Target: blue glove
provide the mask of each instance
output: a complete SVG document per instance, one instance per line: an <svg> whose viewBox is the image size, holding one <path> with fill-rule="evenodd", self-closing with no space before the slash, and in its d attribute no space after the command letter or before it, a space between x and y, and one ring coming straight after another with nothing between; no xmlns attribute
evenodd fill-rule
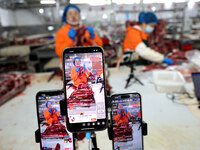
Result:
<svg viewBox="0 0 200 150"><path fill-rule="evenodd" d="M79 69L77 66L76 69L75 69L78 74Z"/></svg>
<svg viewBox="0 0 200 150"><path fill-rule="evenodd" d="M93 26L89 26L85 29L87 29L90 35L90 38L93 39L95 35L94 32L93 28L91 27Z"/></svg>
<svg viewBox="0 0 200 150"><path fill-rule="evenodd" d="M172 65L174 63L172 59L168 58L165 57L163 60L163 62L169 65Z"/></svg>
<svg viewBox="0 0 200 150"><path fill-rule="evenodd" d="M127 108L124 108L126 112L127 114Z"/></svg>
<svg viewBox="0 0 200 150"><path fill-rule="evenodd" d="M50 108L48 110L51 114L51 108Z"/></svg>
<svg viewBox="0 0 200 150"><path fill-rule="evenodd" d="M75 40L75 36L77 31L76 31L72 26L68 32L68 36L74 41Z"/></svg>
<svg viewBox="0 0 200 150"><path fill-rule="evenodd" d="M57 108L55 106L55 111L57 111Z"/></svg>
<svg viewBox="0 0 200 150"><path fill-rule="evenodd" d="M121 110L118 110L119 115L121 112Z"/></svg>
<svg viewBox="0 0 200 150"><path fill-rule="evenodd" d="M84 71L86 71L86 67L85 64L83 65Z"/></svg>

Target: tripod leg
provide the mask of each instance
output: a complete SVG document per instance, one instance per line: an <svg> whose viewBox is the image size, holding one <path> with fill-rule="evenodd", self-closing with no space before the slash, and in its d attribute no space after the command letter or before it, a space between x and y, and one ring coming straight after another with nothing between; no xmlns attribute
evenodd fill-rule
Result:
<svg viewBox="0 0 200 150"><path fill-rule="evenodd" d="M135 77L136 82L137 81L142 85L144 85L139 79Z"/></svg>
<svg viewBox="0 0 200 150"><path fill-rule="evenodd" d="M125 86L125 88L127 88L129 83L128 80Z"/></svg>
<svg viewBox="0 0 200 150"><path fill-rule="evenodd" d="M127 80L125 87L126 88L127 88L129 83L131 79L130 76Z"/></svg>
<svg viewBox="0 0 200 150"><path fill-rule="evenodd" d="M130 83L131 80L134 76L131 74L130 74L128 79L127 80L125 88L127 88L129 83Z"/></svg>

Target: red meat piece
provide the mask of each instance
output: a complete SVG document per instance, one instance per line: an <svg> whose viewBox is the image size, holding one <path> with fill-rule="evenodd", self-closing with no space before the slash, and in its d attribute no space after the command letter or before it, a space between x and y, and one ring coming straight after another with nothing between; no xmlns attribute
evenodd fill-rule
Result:
<svg viewBox="0 0 200 150"><path fill-rule="evenodd" d="M79 84L78 88L74 90L67 101L68 104L73 106L74 105L84 105L88 106L93 103L95 103L94 96L94 92L93 92L91 87L86 83L82 83L80 84Z"/></svg>
<svg viewBox="0 0 200 150"><path fill-rule="evenodd" d="M26 85L30 83L30 77L31 75L15 72L10 73L0 74L0 104L1 104L8 100L14 96L15 96L21 92L25 89Z"/></svg>
<svg viewBox="0 0 200 150"><path fill-rule="evenodd" d="M183 51L176 50L168 54L168 57L174 60L180 59L183 60L187 60L187 58L185 56L185 52Z"/></svg>
<svg viewBox="0 0 200 150"><path fill-rule="evenodd" d="M52 118L55 113L55 109L53 108L51 108L51 116Z"/></svg>
<svg viewBox="0 0 200 150"><path fill-rule="evenodd" d="M54 121L51 125L50 124L42 134L42 136L41 134L42 138L49 137L56 137L54 136L58 137L61 137L68 136L68 134L64 125L63 125L58 121Z"/></svg>
<svg viewBox="0 0 200 150"><path fill-rule="evenodd" d="M60 150L60 144L58 142L55 148L55 150Z"/></svg>
<svg viewBox="0 0 200 150"><path fill-rule="evenodd" d="M115 139L120 140L118 141L123 141L132 140L132 127L128 125L130 124L124 122L119 125L113 128L114 138Z"/></svg>
<svg viewBox="0 0 200 150"><path fill-rule="evenodd" d="M91 87L87 84L89 83L81 83L78 85L78 89L91 89Z"/></svg>
<svg viewBox="0 0 200 150"><path fill-rule="evenodd" d="M86 135L84 132L79 132L81 133L77 133L77 137L79 141L84 139Z"/></svg>
<svg viewBox="0 0 200 150"><path fill-rule="evenodd" d="M84 69L81 65L81 67L79 67L78 76L81 80L82 77L83 72L84 74Z"/></svg>
<svg viewBox="0 0 200 150"><path fill-rule="evenodd" d="M82 27L78 28L75 36L75 40L74 44L75 42L74 46L83 46L83 45L85 41L85 37L84 37L86 29L86 27L84 26L80 26Z"/></svg>

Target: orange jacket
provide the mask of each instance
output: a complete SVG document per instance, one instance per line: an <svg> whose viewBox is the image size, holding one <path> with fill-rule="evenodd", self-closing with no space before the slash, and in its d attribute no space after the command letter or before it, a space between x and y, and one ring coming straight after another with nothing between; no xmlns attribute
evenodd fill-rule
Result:
<svg viewBox="0 0 200 150"><path fill-rule="evenodd" d="M148 40L148 38L149 34L148 34L143 31L136 28L132 26L130 26L126 29L126 33L125 38L123 42L122 53L118 60L116 64L116 67L119 67L121 61L123 57L124 51L125 50L127 50L128 49L133 51L137 47L139 43L143 42L143 40Z"/></svg>
<svg viewBox="0 0 200 150"><path fill-rule="evenodd" d="M125 116L122 118L120 114L118 112L119 108L117 111L117 115L114 116L114 120L116 121L117 126L122 123L124 122L129 123L128 118L129 117L130 119L131 116L129 112L128 111L126 112L125 110Z"/></svg>
<svg viewBox="0 0 200 150"><path fill-rule="evenodd" d="M64 49L68 47L73 47L74 45L75 47L74 42L68 35L68 31L70 30L71 26L68 24L66 24L66 25L62 27L62 28L57 31L56 36L56 42L55 40L56 45L55 49L56 53L60 58L60 61L62 61L62 53ZM95 33L95 35L94 39L91 39L88 31L86 29L85 36L87 42L85 42L83 46L93 46L96 42L96 45L98 45L102 47L103 43L100 37Z"/></svg>
<svg viewBox="0 0 200 150"><path fill-rule="evenodd" d="M126 30L126 34L125 38L123 42L123 50L129 49L131 50L135 50L135 49L139 43L143 42L143 40L147 40L149 35L150 34L148 34L141 30L137 29L133 27L128 27Z"/></svg>
<svg viewBox="0 0 200 150"><path fill-rule="evenodd" d="M137 117L141 117L141 110L139 110Z"/></svg>
<svg viewBox="0 0 200 150"><path fill-rule="evenodd" d="M51 114L48 110L50 108L46 108L44 112L44 116L46 120L47 123L49 124L56 120L58 120L58 118L56 117L60 116L60 115L59 111L56 111L52 117Z"/></svg>
<svg viewBox="0 0 200 150"><path fill-rule="evenodd" d="M78 73L76 71L76 66L74 66L71 70L71 78L73 79L74 85L79 85L81 83L86 83L87 81L87 76L91 75L90 74L90 72L86 69L82 75L82 78L80 78L78 77Z"/></svg>

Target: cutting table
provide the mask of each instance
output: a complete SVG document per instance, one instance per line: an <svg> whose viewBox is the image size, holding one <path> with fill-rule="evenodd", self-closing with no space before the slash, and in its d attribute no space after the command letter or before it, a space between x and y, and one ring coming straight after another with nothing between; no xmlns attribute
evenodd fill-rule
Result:
<svg viewBox="0 0 200 150"><path fill-rule="evenodd" d="M148 123L148 135L144 137L144 149L149 150L199 150L200 146L200 119L193 114L192 109L190 109L184 105L174 103L166 97L166 93L158 93L155 89L153 84L150 79L151 73L149 72L145 73L141 73L136 72L136 76L145 84L143 86L137 83L130 83L131 86L126 89L124 89L129 73L129 69L127 68L116 69L111 67L110 71L109 82L112 87L112 91L115 93L119 93L136 91L140 93L142 97L143 120ZM39 144L35 143L34 131L38 128L35 96L38 91L45 90L62 89L63 85L60 77L56 76L49 82L46 82L52 73L38 73L33 75L31 84L23 92L0 107L0 150L39 150L40 148ZM97 136L97 145L102 150L112 150L112 142L108 140L107 130L96 132ZM86 150L88 145L86 139L78 142L78 150ZM187 88L191 89L194 88L192 83L187 83Z"/></svg>

